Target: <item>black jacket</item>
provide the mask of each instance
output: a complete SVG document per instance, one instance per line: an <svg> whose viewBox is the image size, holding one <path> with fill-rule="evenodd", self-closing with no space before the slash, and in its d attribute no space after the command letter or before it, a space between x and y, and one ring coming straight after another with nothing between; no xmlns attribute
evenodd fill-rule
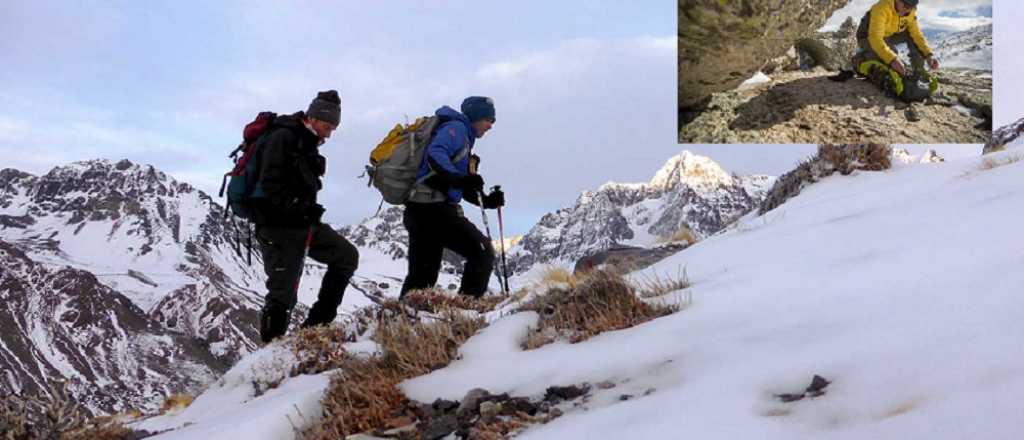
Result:
<svg viewBox="0 0 1024 440"><path fill-rule="evenodd" d="M291 115L279 115L268 130L259 140L259 176L256 192L252 199L254 224L279 227L304 227L310 225L311 221L308 214L312 206L317 204L317 193L322 187L321 177L326 171L326 160L318 151L320 138L303 125L302 120L305 116L302 111Z"/></svg>

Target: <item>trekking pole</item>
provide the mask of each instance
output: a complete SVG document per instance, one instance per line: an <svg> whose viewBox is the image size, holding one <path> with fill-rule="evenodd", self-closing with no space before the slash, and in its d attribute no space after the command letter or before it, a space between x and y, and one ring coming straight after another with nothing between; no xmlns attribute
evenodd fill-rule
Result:
<svg viewBox="0 0 1024 440"><path fill-rule="evenodd" d="M484 200L482 191L477 192L479 204L485 229L489 242L494 242L489 228L489 222L485 210L483 206L483 200ZM498 276L499 286L503 286L501 276L496 273L495 274L496 278Z"/></svg>
<svg viewBox="0 0 1024 440"><path fill-rule="evenodd" d="M504 233L503 232L503 226L502 207L498 205L497 210L500 244L502 269L502 273L504 280L504 284L503 289L505 294L508 294L510 290L509 285L509 278L506 257ZM500 190L500 186L495 186L492 190Z"/></svg>

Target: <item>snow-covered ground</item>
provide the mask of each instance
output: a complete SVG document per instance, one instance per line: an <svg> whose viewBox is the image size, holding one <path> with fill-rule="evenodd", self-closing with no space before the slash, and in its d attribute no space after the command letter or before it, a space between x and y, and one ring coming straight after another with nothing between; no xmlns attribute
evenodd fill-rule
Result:
<svg viewBox="0 0 1024 440"><path fill-rule="evenodd" d="M670 301L691 294L693 303L686 310L630 329L602 334L580 344L557 343L524 353L517 342L537 318L529 312L500 318L461 346L461 358L445 368L401 384L412 399L459 398L470 388L537 396L548 386L611 381L616 387L596 390L588 402L549 424L528 429L521 439L1005 439L1024 438L1019 395L1024 394L1024 319L1024 234L1019 223L1024 214L1024 160L984 170L980 163L1024 155L1020 148L981 157L959 157L938 163L898 163L894 170L828 177L764 216L748 215L724 233L715 235L633 276L674 273L685 266L693 287L667 295ZM178 416L194 424L156 438L184 438L190 435L218 436L220 427L234 426L251 439L291 438L281 422L297 403L304 414L318 414L314 398L327 382L319 375L286 379L278 389L257 398L230 385L247 383L255 359L272 357L266 348L253 354L231 373ZM783 404L774 394L802 392L816 373L831 381L824 396ZM138 425L150 428L178 426L165 416Z"/></svg>

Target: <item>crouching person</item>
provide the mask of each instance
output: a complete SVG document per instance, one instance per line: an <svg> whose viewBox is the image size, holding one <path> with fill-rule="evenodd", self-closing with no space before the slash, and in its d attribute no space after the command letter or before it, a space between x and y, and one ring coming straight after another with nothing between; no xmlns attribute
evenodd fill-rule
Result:
<svg viewBox="0 0 1024 440"><path fill-rule="evenodd" d="M267 276L267 292L260 319L260 335L264 344L285 334L289 324L290 313L297 300L297 291L306 255L328 266L317 297L301 327L309 327L333 322L347 285L358 264L358 251L353 245L321 220L325 209L317 201L317 194L322 186L321 179L326 170L326 159L319 153L319 148L338 126L340 118L340 99L336 91L319 92L306 111L277 117L268 130L259 140L259 178L252 198L253 218Z"/></svg>

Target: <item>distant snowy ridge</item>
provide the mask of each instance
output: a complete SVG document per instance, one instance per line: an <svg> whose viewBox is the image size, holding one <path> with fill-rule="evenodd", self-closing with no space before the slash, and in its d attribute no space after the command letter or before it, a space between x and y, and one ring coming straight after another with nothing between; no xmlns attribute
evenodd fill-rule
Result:
<svg viewBox="0 0 1024 440"><path fill-rule="evenodd" d="M757 205L774 182L774 177L761 175L739 176L727 172L710 158L684 151L666 161L647 183L606 183L596 190L583 192L573 205L545 215L510 252L509 266L514 274L523 275L541 263L571 264L580 258L617 245L650 246L665 241L683 228L689 229L698 237L705 237L716 232Z"/></svg>
<svg viewBox="0 0 1024 440"><path fill-rule="evenodd" d="M946 35L939 41L931 45L936 57L940 62L942 67L961 67L992 71L992 24L979 26L963 31Z"/></svg>

